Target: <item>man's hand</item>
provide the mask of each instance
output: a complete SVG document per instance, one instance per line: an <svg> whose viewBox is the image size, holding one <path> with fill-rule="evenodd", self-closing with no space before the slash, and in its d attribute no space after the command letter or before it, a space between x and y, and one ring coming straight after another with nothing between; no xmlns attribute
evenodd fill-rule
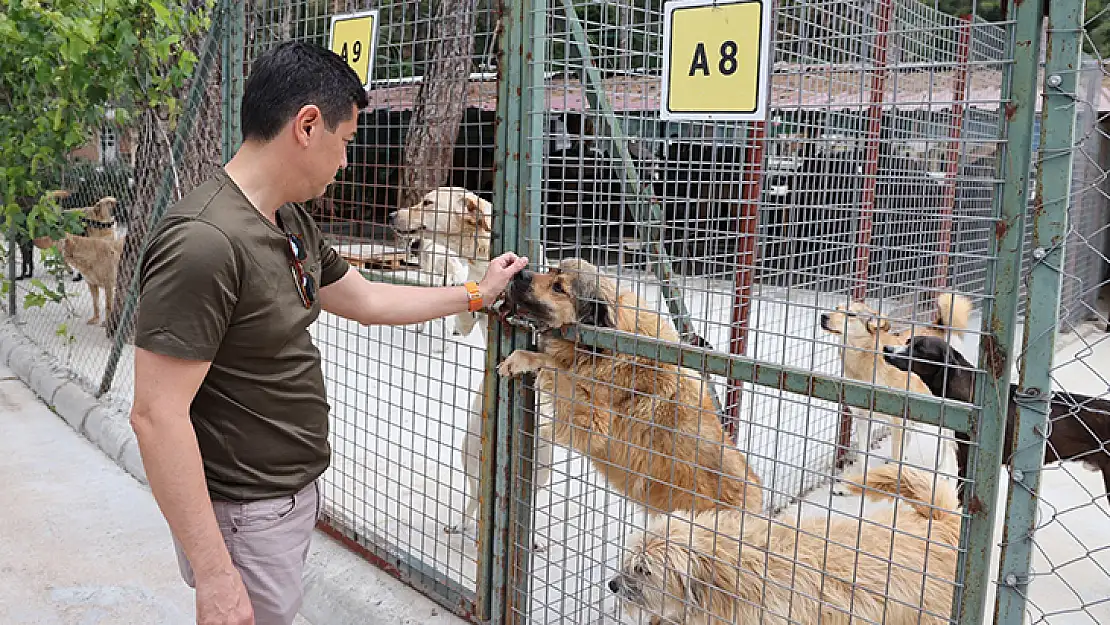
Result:
<svg viewBox="0 0 1110 625"><path fill-rule="evenodd" d="M254 625L253 609L248 594L238 571L232 569L229 573L219 574L213 576L196 578L196 609L198 625Z"/></svg>
<svg viewBox="0 0 1110 625"><path fill-rule="evenodd" d="M479 287L483 300L489 304L495 301L503 292L512 278L528 264L528 257L518 257L514 252L506 252L491 261L486 273L479 283Z"/></svg>

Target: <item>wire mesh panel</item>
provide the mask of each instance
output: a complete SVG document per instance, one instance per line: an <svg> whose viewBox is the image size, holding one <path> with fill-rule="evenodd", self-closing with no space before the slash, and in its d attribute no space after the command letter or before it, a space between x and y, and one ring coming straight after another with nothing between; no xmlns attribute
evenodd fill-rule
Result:
<svg viewBox="0 0 1110 625"><path fill-rule="evenodd" d="M1001 73L1012 59L1006 25L952 15L917 1L775 2L769 122L669 122L659 118L664 9L661 3L567 1L524 4L545 34L525 58L523 102L535 146L525 179L530 212L517 245L544 253L535 274L516 283L506 300L511 320L537 333L534 349L502 354L501 377L535 376L535 447L512 459L514 471L534 463L546 470L534 480L518 478L511 490L525 511L515 520L512 573L520 591L509 618L535 622L701 622L711 616L734 623L734 597L804 623L822 592L767 571L779 565L834 586L854 581L798 544L814 540L897 575L916 575L889 563L925 544L946 558L924 599L900 597L892 585L872 590L886 609L924 612L923 622L946 621L961 598L957 569L962 508L953 486L975 496L966 465L958 467L952 432L918 422L906 431L898 418L854 408L846 426L836 395L796 391L785 373L760 378L759 365L930 395L924 383L882 360L881 346L901 346L911 334L938 334L975 360L980 340L979 304L992 293L1003 108ZM857 484L875 487L884 476L922 488L894 491L895 499L921 498L945 512L918 514L917 542L878 554L872 529L890 532L889 508L863 512ZM702 376L706 354L754 360L751 385L726 372ZM871 605L833 598L825 609L882 621ZM749 546L760 572L707 580L739 564ZM601 335L553 330L565 326L598 328L622 335L599 345ZM839 475L838 452L850 441L856 461ZM900 519L913 507L904 500L896 506Z"/></svg>

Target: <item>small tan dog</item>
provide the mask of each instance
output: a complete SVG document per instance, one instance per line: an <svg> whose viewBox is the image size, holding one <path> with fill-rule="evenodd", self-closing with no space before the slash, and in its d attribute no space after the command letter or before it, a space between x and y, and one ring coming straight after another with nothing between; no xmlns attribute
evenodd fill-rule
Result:
<svg viewBox="0 0 1110 625"><path fill-rule="evenodd" d="M961 521L955 485L940 478L935 493L929 473L888 463L867 473L867 495L872 498L899 496L907 499L862 520L845 517L820 517L785 523L729 510L704 512L694 515L657 516L637 539L608 588L622 599L627 613L641 623L704 625L762 623L773 625L821 623L831 625L868 622L892 625L938 625L949 622L955 579Z"/></svg>
<svg viewBox="0 0 1110 625"><path fill-rule="evenodd" d="M537 371L537 387L554 400L553 439L586 455L609 484L650 511L709 510L724 506L761 512L763 504L761 480L725 435L704 382L695 371L643 357L597 351L551 335L559 327L580 324L609 328L678 343L680 337L667 320L647 309L633 291L617 292L616 285L585 260L571 258L543 275L524 270L515 276L504 296L509 313L532 323L540 336L540 352L516 350L499 365L497 373L506 377Z"/></svg>
<svg viewBox="0 0 1110 625"><path fill-rule="evenodd" d="M92 296L93 316L86 322L90 325L100 323L99 292L104 288L106 316L112 314L117 271L124 244L124 238L96 238L69 234L57 244L65 262L84 277Z"/></svg>
<svg viewBox="0 0 1110 625"><path fill-rule="evenodd" d="M860 301L838 306L834 312L821 314L820 327L827 332L842 337L841 354L845 376L869 384L927 395L931 392L917 375L899 370L882 359L883 346L901 346L912 336L931 335L948 341L948 332L959 338L967 327L972 307L968 298L959 295L943 294L936 299L936 311L932 324L919 324L900 332L892 332L889 319L880 317L879 313ZM861 449L867 439L872 415L892 424L892 456L897 463L904 459L905 436L908 420L901 416L873 413L864 418L855 418L853 447ZM948 439L946 447L953 447L954 443ZM949 455L954 461L955 449ZM859 481L857 475L850 479ZM842 490L836 494L846 494Z"/></svg>
<svg viewBox="0 0 1110 625"><path fill-rule="evenodd" d="M74 210L83 212L82 221L85 226L85 236L92 238L101 238L112 239L116 238L114 211L118 204L117 198L110 196L106 196L98 200L94 205Z"/></svg>

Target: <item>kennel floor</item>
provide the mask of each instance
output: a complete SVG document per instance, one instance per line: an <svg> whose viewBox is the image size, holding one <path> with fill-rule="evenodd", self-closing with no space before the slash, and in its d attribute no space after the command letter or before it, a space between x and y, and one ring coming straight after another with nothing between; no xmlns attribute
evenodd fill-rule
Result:
<svg viewBox="0 0 1110 625"><path fill-rule="evenodd" d="M485 354L476 332L466 339L452 338L443 354L430 353L432 327L420 334L411 328L364 327L324 314L312 329L322 352L332 411L333 464L324 477L327 513L340 524L380 546L381 550L443 577L466 592L475 590L476 546L471 536L446 535L442 528L461 517L465 486L457 449L466 424L467 407L485 368ZM614 572L625 541L644 524L643 513L612 492L580 456L556 447L551 485L537 494L534 531L546 550L532 556L530 616L534 622L618 622L605 582ZM1110 566L1110 540L1104 533L1108 512L1099 476L1076 463L1046 468L1031 597L1038 623L1110 623L1110 607L1104 601ZM838 408L827 402L758 387L744 388L742 439L752 464L772 491L771 502L783 515L799 509L790 502L802 493L802 515L828 515L827 508L858 515L859 499L829 495ZM802 289L756 289L753 306L750 356L838 374L836 354L816 327L818 295ZM88 385L98 383L111 346L101 327L84 325L92 309L86 285L68 282L69 302L20 311L18 328ZM1068 382L1068 390L1090 394L1106 393L1104 382L1110 370L1110 341L1097 332L1084 341L1062 337L1057 362L1072 362L1054 377ZM686 280L687 304L695 318L715 320L697 328L719 350L726 344L731 297L705 294L727 292L728 285ZM121 406L130 402L132 352L126 348L110 397ZM925 462L934 455L927 445L911 450L910 460ZM977 352L974 336L964 341L965 353L973 357ZM878 456L889 453L889 437L872 451ZM658 302L658 290L645 286L644 297ZM73 334L72 342L56 332L62 323ZM841 300L830 296L821 301L833 306ZM723 397L725 385L716 379L717 392ZM992 567L996 567L999 549L994 549Z"/></svg>

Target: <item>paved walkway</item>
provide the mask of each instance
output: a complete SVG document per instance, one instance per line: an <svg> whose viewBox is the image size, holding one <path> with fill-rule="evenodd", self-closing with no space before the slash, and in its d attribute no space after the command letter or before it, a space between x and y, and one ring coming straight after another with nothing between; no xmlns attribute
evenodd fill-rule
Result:
<svg viewBox="0 0 1110 625"><path fill-rule="evenodd" d="M180 579L168 528L148 490L49 409L8 369L0 366L0 480L5 502L0 507L0 623L7 625L119 625L128 624L189 625L195 622L194 594Z"/></svg>
<svg viewBox="0 0 1110 625"><path fill-rule="evenodd" d="M25 625L154 623L170 625L195 623L192 591L180 580L168 528L148 490L45 406L38 397L6 368L0 368L0 475L5 501L0 517L0 623Z"/></svg>

